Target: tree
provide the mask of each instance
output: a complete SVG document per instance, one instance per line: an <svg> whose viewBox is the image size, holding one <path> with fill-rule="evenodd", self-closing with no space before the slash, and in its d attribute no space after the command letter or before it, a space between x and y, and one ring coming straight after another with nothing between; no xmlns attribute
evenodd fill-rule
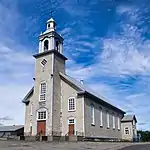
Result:
<svg viewBox="0 0 150 150"><path fill-rule="evenodd" d="M139 136L140 133L141 137L141 141L144 142L149 142L150 140L150 131L144 131L140 130L137 132Z"/></svg>

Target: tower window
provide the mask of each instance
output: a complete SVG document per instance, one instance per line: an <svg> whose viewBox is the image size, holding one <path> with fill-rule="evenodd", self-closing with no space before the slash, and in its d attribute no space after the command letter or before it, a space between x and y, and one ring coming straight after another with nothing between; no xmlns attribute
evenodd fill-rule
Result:
<svg viewBox="0 0 150 150"><path fill-rule="evenodd" d="M60 42L56 41L56 50L59 51L59 43Z"/></svg>
<svg viewBox="0 0 150 150"><path fill-rule="evenodd" d="M50 41L46 40L44 42L44 51L47 51L48 49L49 42Z"/></svg>
<svg viewBox="0 0 150 150"><path fill-rule="evenodd" d="M75 98L69 98L68 103L68 111L74 111L75 109Z"/></svg>
<svg viewBox="0 0 150 150"><path fill-rule="evenodd" d="M46 99L46 83L44 82L45 83L41 83L40 96L40 101L45 101Z"/></svg>
<svg viewBox="0 0 150 150"><path fill-rule="evenodd" d="M44 58L41 62L42 65L45 66L47 62L46 58L45 60Z"/></svg>
<svg viewBox="0 0 150 150"><path fill-rule="evenodd" d="M40 111L42 112L38 112L38 120L45 120L46 118L46 111Z"/></svg>
<svg viewBox="0 0 150 150"><path fill-rule="evenodd" d="M50 24L48 24L48 28L50 28Z"/></svg>

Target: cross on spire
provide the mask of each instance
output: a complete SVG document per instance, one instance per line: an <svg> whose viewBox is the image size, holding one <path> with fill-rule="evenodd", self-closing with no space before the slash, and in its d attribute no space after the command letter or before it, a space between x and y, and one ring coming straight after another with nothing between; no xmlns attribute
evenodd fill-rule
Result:
<svg viewBox="0 0 150 150"><path fill-rule="evenodd" d="M53 12L55 11L51 10L50 13L52 19L53 17Z"/></svg>

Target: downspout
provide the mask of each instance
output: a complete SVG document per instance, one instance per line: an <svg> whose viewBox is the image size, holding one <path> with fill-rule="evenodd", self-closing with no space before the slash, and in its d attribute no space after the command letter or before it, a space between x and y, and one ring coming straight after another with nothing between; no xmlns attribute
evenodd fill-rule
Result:
<svg viewBox="0 0 150 150"><path fill-rule="evenodd" d="M51 86L52 84L51 89L52 87L51 92L51 124L52 132L51 130L52 133L51 134L53 135L53 109L54 95L54 53L52 53L52 66L51 79Z"/></svg>

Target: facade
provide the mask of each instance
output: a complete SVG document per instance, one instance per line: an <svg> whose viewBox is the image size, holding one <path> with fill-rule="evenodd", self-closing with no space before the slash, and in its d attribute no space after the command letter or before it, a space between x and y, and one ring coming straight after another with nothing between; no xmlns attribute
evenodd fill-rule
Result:
<svg viewBox="0 0 150 150"><path fill-rule="evenodd" d="M39 53L34 55L35 59L35 68L34 85L28 93L23 100L26 108L25 113L25 123L24 132L25 136L34 136L38 135L47 136L68 136L74 135L87 137L110 138L122 139L121 125L121 121L124 116L125 112L109 103L101 96L96 94L85 86L82 82L77 81L65 73L65 62L67 59L63 54L63 39L56 31L56 23L52 18L47 21L47 27L46 31L39 36Z"/></svg>
<svg viewBox="0 0 150 150"><path fill-rule="evenodd" d="M126 115L121 121L122 136L122 139L126 140L135 141L137 140L137 130L136 125L137 121L135 115Z"/></svg>

